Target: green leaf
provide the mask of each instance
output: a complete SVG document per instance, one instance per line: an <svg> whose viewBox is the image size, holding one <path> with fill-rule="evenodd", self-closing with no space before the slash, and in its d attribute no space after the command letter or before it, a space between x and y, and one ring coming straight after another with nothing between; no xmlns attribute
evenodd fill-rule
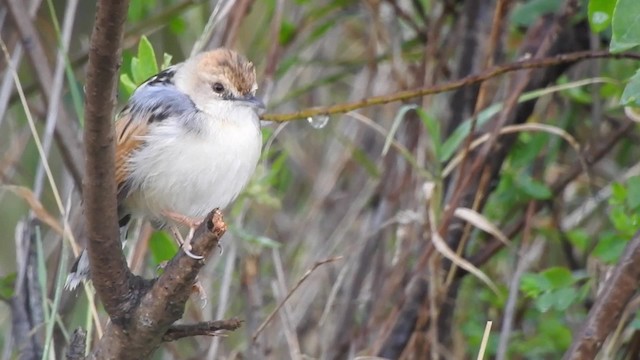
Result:
<svg viewBox="0 0 640 360"><path fill-rule="evenodd" d="M578 293L573 287L567 287L547 292L542 295L536 299L536 306L538 310L542 312L546 312L552 309L559 311L564 311L576 301Z"/></svg>
<svg viewBox="0 0 640 360"><path fill-rule="evenodd" d="M563 2L555 0L533 0L527 2L522 5L515 8L511 16L511 20L514 25L521 26L529 26L543 15L557 12Z"/></svg>
<svg viewBox="0 0 640 360"><path fill-rule="evenodd" d="M551 285L551 289L558 289L565 288L572 285L574 282L574 278L571 272L567 268L563 267L551 267L542 272L541 275L547 279Z"/></svg>
<svg viewBox="0 0 640 360"><path fill-rule="evenodd" d="M627 182L628 191L627 204L631 210L637 210L640 206L640 177L636 176L630 178Z"/></svg>
<svg viewBox="0 0 640 360"><path fill-rule="evenodd" d="M169 28L172 33L176 35L182 34L186 29L186 24L183 18L179 17L173 17L169 22Z"/></svg>
<svg viewBox="0 0 640 360"><path fill-rule="evenodd" d="M15 281L18 274L14 272L0 278L0 299L8 300L14 295Z"/></svg>
<svg viewBox="0 0 640 360"><path fill-rule="evenodd" d="M549 136L546 134L534 134L522 133L519 137L509 156L509 163L514 168L520 168L529 166L538 156L542 150L548 147L549 143Z"/></svg>
<svg viewBox="0 0 640 360"><path fill-rule="evenodd" d="M622 207L618 206L619 207L614 207L610 210L609 217L615 228L620 232L624 234L628 234L632 235L634 233L638 230L637 218L634 214L630 214L627 210Z"/></svg>
<svg viewBox="0 0 640 360"><path fill-rule="evenodd" d="M131 60L131 73L134 84L138 85L142 83L146 78L143 78L142 72L144 71L141 68L140 61L137 57L133 57Z"/></svg>
<svg viewBox="0 0 640 360"><path fill-rule="evenodd" d="M598 258L602 261L608 264L612 264L616 262L624 250L626 246L626 239L623 238L612 232L607 232L599 239L597 244L593 251L593 255Z"/></svg>
<svg viewBox="0 0 640 360"><path fill-rule="evenodd" d="M122 74L120 77L120 83L122 87L123 91L125 91L126 95L129 96L134 92L137 87L137 86L128 74Z"/></svg>
<svg viewBox="0 0 640 360"><path fill-rule="evenodd" d="M515 178L515 182L518 188L524 192L527 195L534 199L543 200L551 198L552 194L551 190L543 183L534 179L527 175L522 175Z"/></svg>
<svg viewBox="0 0 640 360"><path fill-rule="evenodd" d="M610 204L623 204L625 200L627 197L627 188L621 184L619 183L613 183L612 186L612 195L609 201Z"/></svg>
<svg viewBox="0 0 640 360"><path fill-rule="evenodd" d="M616 4L616 0L590 0L588 6L588 17L590 25L593 31L597 33L605 30L610 26Z"/></svg>
<svg viewBox="0 0 640 360"><path fill-rule="evenodd" d="M290 43L294 38L297 30L295 24L285 20L286 21L282 21L280 29L279 36L278 40L281 45L286 45Z"/></svg>
<svg viewBox="0 0 640 360"><path fill-rule="evenodd" d="M557 298L553 292L546 292L537 298L535 302L536 307L540 312L545 313L553 308L554 304L557 302Z"/></svg>
<svg viewBox="0 0 640 360"><path fill-rule="evenodd" d="M137 58L132 59L131 65L134 82L139 85L154 75L158 73L158 68L154 50L151 44L146 36L142 36L138 46L138 53Z"/></svg>
<svg viewBox="0 0 640 360"><path fill-rule="evenodd" d="M545 277L540 274L534 273L524 273L521 279L520 286L521 291L525 293L528 297L536 298L542 293L552 289L552 283Z"/></svg>
<svg viewBox="0 0 640 360"><path fill-rule="evenodd" d="M566 287L553 292L554 293L555 301L554 308L560 311L564 311L570 307L576 300L578 294L575 288L571 287Z"/></svg>
<svg viewBox="0 0 640 360"><path fill-rule="evenodd" d="M576 229L570 231L566 234L570 242L578 249L582 251L586 250L587 246L589 242L589 234L583 229Z"/></svg>
<svg viewBox="0 0 640 360"><path fill-rule="evenodd" d="M622 94L620 101L622 105L626 105L640 107L640 71L639 71L631 77L629 81L626 85Z"/></svg>
<svg viewBox="0 0 640 360"><path fill-rule="evenodd" d="M163 61L161 67L162 71L170 66L171 66L172 56L172 55L165 53L163 55Z"/></svg>
<svg viewBox="0 0 640 360"><path fill-rule="evenodd" d="M160 264L164 261L170 260L176 253L178 251L178 247L176 243L171 236L167 233L163 231L155 231L151 236L149 242L149 246L153 259L156 264Z"/></svg>
<svg viewBox="0 0 640 360"><path fill-rule="evenodd" d="M618 0L613 13L612 24L612 38L610 46L610 52L621 52L640 45L640 1L636 0Z"/></svg>

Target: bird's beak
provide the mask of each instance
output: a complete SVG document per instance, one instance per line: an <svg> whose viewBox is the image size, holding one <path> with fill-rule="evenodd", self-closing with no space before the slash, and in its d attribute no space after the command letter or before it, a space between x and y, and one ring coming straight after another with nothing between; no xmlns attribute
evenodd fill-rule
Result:
<svg viewBox="0 0 640 360"><path fill-rule="evenodd" d="M247 96L237 99L238 100L243 104L250 107L256 109L254 110L262 111L266 109L265 105L262 100L256 97L251 95L247 95Z"/></svg>

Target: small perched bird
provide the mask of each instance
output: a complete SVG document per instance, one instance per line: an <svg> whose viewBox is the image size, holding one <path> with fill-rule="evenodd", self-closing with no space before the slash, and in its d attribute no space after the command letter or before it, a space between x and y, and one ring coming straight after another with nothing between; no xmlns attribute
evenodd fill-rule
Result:
<svg viewBox="0 0 640 360"><path fill-rule="evenodd" d="M186 253L195 258L203 258L191 253L190 241L195 228L211 209L228 206L247 184L255 169L261 153L261 136L258 112L264 109L264 104L255 96L257 87L254 65L237 53L226 48L202 53L166 69L149 79L137 88L116 120L116 173L118 212L121 228L125 228L133 217L148 219L154 227L170 229ZM88 254L82 251L66 280L66 287L72 289L89 276ZM190 234L184 240L177 228L181 224L190 227Z"/></svg>

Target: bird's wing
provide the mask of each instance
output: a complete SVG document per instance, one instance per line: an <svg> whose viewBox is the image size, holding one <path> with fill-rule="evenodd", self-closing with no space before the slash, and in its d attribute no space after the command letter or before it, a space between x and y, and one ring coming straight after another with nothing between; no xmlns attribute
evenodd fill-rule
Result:
<svg viewBox="0 0 640 360"><path fill-rule="evenodd" d="M153 127L161 126L169 121L174 121L178 119L187 120L199 112L195 105L189 97L174 86L172 79L178 64L151 78L136 90L116 121L116 178L118 189L118 200L120 205L133 189L130 179L131 172L129 160L136 150L144 146Z"/></svg>
<svg viewBox="0 0 640 360"><path fill-rule="evenodd" d="M143 145L144 137L148 132L149 128L149 118L152 113L134 113L127 107L120 114L115 124L116 138L115 172L118 195L118 203L121 204L130 192L130 185L128 181L131 170L129 164L129 160L132 154Z"/></svg>

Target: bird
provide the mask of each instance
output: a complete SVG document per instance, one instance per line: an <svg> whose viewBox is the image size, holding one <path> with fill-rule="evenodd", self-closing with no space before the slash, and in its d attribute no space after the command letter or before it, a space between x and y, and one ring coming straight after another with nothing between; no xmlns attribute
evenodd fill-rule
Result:
<svg viewBox="0 0 640 360"><path fill-rule="evenodd" d="M122 239L131 220L137 218L148 220L155 229L169 229L187 254L197 260L203 257L191 252L190 240L196 227L211 210L228 206L248 183L255 170L261 155L262 141L259 115L265 108L264 103L256 97L257 85L254 65L238 52L225 48L220 48L198 54L178 64L169 67L148 79L136 89L116 119L115 126L116 145L115 160L115 178L117 186L117 208ZM84 249L67 275L65 287L72 290L89 277L89 260ZM180 225L187 225L190 231L185 240L179 230Z"/></svg>

